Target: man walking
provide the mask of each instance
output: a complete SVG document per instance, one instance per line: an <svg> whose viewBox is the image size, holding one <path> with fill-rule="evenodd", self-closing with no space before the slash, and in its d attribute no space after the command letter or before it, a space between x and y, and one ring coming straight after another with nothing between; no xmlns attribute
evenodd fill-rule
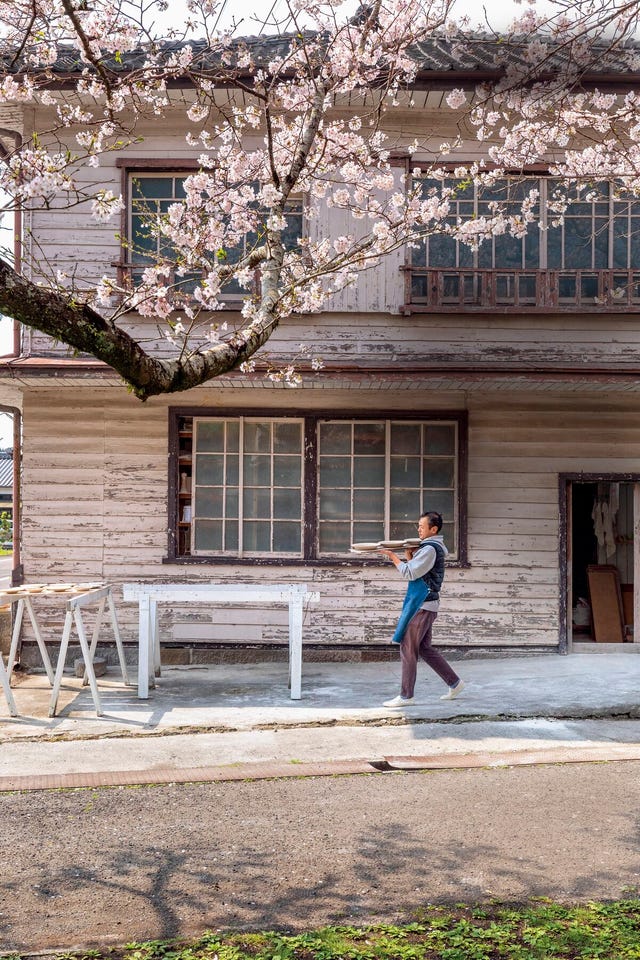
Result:
<svg viewBox="0 0 640 960"><path fill-rule="evenodd" d="M399 643L402 669L401 695L383 703L384 707L393 708L406 706L413 702L418 658L422 658L450 688L440 699L453 699L461 693L465 685L441 654L432 647L432 627L438 612L440 591L445 571L445 558L448 552L440 532L442 525L442 516L434 511L427 511L420 516L418 526L420 546L406 550L407 559L403 561L391 550L383 549L379 551L393 562L401 576L409 581L401 614L392 642Z"/></svg>

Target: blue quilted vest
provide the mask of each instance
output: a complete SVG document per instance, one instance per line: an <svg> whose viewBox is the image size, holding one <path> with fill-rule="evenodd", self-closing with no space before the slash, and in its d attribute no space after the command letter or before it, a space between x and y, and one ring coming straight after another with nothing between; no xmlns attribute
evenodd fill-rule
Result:
<svg viewBox="0 0 640 960"><path fill-rule="evenodd" d="M407 588L401 612L396 629L392 638L392 642L397 643L401 642L410 621L426 600L439 600L440 590L444 578L445 568L445 554L440 543L429 541L424 545L433 547L436 553L434 565L423 577L409 582Z"/></svg>

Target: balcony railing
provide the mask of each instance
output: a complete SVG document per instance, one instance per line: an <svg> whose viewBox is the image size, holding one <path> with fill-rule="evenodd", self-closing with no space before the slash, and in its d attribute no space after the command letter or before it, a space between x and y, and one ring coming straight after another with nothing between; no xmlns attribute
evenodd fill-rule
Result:
<svg viewBox="0 0 640 960"><path fill-rule="evenodd" d="M406 310L442 311L494 308L503 311L549 311L565 309L631 311L640 310L640 270L587 270L435 269L405 266Z"/></svg>

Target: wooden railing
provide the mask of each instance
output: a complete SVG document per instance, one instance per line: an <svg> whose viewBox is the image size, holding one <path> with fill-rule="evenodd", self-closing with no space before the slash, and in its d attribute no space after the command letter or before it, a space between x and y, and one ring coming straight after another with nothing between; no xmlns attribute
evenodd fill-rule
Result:
<svg viewBox="0 0 640 960"><path fill-rule="evenodd" d="M467 269L433 269L409 266L405 268L405 308L407 312L425 310L494 309L520 311L547 310L636 311L640 311L640 270L587 270Z"/></svg>

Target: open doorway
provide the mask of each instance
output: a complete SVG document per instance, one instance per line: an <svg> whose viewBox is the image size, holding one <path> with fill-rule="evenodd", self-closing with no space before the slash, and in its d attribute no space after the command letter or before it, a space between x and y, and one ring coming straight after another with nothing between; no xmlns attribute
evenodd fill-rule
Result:
<svg viewBox="0 0 640 960"><path fill-rule="evenodd" d="M634 518L640 504L639 487L635 477L598 476L572 479L566 478L566 616L565 633L568 649L603 649L602 645L634 643L640 641L640 629L634 634L634 572L636 568L634 537Z"/></svg>

